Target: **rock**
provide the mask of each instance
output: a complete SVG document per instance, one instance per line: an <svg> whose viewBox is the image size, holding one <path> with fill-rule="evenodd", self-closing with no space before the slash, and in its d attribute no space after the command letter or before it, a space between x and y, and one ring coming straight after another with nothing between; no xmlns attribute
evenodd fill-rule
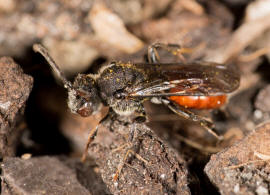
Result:
<svg viewBox="0 0 270 195"><path fill-rule="evenodd" d="M221 193L225 195L230 194L265 194L266 191L269 195L269 190L268 185L270 181L269 177L270 173L270 167L269 163L270 157L270 123L266 123L259 126L246 137L241 141L237 143L231 147L222 151L217 154L211 156L211 159L205 167L205 171L212 183L216 185Z"/></svg>
<svg viewBox="0 0 270 195"><path fill-rule="evenodd" d="M34 194L32 195L47 194L60 194L73 195L77 194L84 195L90 195L91 193L83 186L79 182L75 171L69 168L60 161L54 157L46 157L42 157L32 158L25 160L18 158L9 158L5 159L2 165L2 193L6 195L19 194L23 195L27 195Z"/></svg>
<svg viewBox="0 0 270 195"><path fill-rule="evenodd" d="M31 91L33 83L33 78L23 73L23 71L11 58L7 57L2 57L0 60L0 84L1 88L0 93L0 157L2 158L14 155L15 150L18 136L20 135L20 129L14 127L21 121L26 101Z"/></svg>

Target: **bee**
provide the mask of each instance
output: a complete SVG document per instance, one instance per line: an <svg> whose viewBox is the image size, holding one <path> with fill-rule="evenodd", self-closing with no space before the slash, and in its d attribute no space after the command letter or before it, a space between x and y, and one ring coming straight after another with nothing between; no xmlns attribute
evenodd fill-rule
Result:
<svg viewBox="0 0 270 195"><path fill-rule="evenodd" d="M183 52L185 48L182 48L178 45L156 43L148 47L148 59L149 63L132 63L114 62L102 67L97 74L78 74L73 83L69 82L60 69L43 46L37 43L33 47L34 51L38 52L44 56L53 70L58 74L68 92L68 106L72 112L80 115L86 117L98 112L102 104L111 108L114 113L120 116L129 116L136 113L141 119L145 119L146 115L143 106L143 102L147 100L157 104L164 104L171 110L178 115L184 118L198 123L206 129L213 135L220 138L212 129L214 124L208 119L194 113L189 109L215 109L225 104L227 98L227 94L236 90L239 86L240 78L239 73L234 67L210 62L178 63L160 63L159 56L157 50L161 48L166 50L174 54ZM88 148L97 133L98 127L90 131L83 159L85 159Z"/></svg>

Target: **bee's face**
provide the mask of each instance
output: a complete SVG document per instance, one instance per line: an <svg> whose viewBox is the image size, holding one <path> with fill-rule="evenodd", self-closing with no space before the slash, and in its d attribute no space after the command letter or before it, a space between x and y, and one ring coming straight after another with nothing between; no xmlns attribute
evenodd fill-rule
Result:
<svg viewBox="0 0 270 195"><path fill-rule="evenodd" d="M85 117L89 116L99 110L101 103L96 86L94 79L90 77L92 76L81 74L79 74L75 79L73 84L73 88L69 89L68 94L68 105L72 113L75 113Z"/></svg>

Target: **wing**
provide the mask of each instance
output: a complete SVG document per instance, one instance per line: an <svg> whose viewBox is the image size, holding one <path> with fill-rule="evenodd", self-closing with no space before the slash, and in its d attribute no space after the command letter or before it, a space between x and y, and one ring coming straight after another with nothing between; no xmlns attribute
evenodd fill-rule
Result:
<svg viewBox="0 0 270 195"><path fill-rule="evenodd" d="M143 70L148 78L144 84L139 85L133 89L133 90L128 96L135 97L174 96L215 96L229 93L235 90L239 87L240 79L238 71L232 66L228 66L220 64L215 63L203 62L196 62L198 63L184 64L177 63L173 64L135 64L135 68Z"/></svg>

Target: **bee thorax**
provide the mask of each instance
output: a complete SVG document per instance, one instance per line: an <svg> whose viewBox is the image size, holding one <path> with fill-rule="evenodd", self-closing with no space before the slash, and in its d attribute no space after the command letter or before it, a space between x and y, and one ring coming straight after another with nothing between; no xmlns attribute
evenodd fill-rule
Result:
<svg viewBox="0 0 270 195"><path fill-rule="evenodd" d="M116 112L115 113L121 116L127 116L131 115L136 111L138 110L139 106L140 103L136 102L132 102L120 101L122 102L118 102L113 105L111 105L112 109Z"/></svg>

